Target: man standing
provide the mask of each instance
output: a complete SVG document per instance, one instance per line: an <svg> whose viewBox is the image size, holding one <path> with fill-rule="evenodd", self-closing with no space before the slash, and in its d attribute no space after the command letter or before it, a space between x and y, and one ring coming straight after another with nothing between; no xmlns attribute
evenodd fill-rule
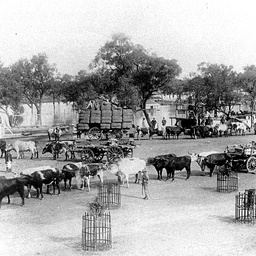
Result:
<svg viewBox="0 0 256 256"><path fill-rule="evenodd" d="M162 134L163 138L166 138L166 124L167 122L164 116L162 120L162 125L161 130L162 128Z"/></svg>
<svg viewBox="0 0 256 256"><path fill-rule="evenodd" d="M151 122L152 123L152 127L153 129L157 129L157 122L155 118L153 118Z"/></svg>

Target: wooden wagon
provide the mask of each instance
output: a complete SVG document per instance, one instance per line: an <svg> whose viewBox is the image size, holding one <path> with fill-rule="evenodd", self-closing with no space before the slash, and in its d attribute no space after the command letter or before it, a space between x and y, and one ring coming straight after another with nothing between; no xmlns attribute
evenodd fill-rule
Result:
<svg viewBox="0 0 256 256"><path fill-rule="evenodd" d="M233 160L233 164L234 168L238 171L245 169L248 172L256 172L256 146L255 142L251 142L251 143L243 145L230 145L226 147L225 152L230 154Z"/></svg>
<svg viewBox="0 0 256 256"><path fill-rule="evenodd" d="M105 157L106 157L108 162L112 163L122 158L128 157L132 157L133 155L133 150L135 147L135 145L131 143L126 143L124 139L123 141L118 142L114 144L108 141L104 142L96 143L98 144L87 143L83 145L80 143L74 148L72 153L74 153L76 159L80 159L79 158L83 161L88 162L97 162L101 161Z"/></svg>

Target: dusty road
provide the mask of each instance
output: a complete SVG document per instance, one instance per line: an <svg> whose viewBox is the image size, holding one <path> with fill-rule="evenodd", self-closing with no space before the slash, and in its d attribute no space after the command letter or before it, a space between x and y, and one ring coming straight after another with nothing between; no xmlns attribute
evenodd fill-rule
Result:
<svg viewBox="0 0 256 256"><path fill-rule="evenodd" d="M141 185L131 183L130 189L122 188L122 205L120 209L111 211L112 222L113 247L110 251L89 253L81 250L82 224L82 216L97 193L95 186L99 181L93 179L91 192L78 190L68 191L61 191L61 195L46 195L43 201L33 198L25 201L25 206L19 207L21 199L16 195L11 198L11 202L9 206L4 198L0 212L0 256L62 255L66 256L75 255L121 255L125 256L134 255L147 255L198 256L251 256L256 255L256 225L236 223L234 219L235 209L235 198L236 192L230 193L220 193L216 191L216 174L211 178L207 176L203 176L197 164L193 162L190 180L185 180L186 175L185 171L175 172L175 182L156 181L157 173L153 167L149 168L150 181L149 186L151 199L144 201L141 194ZM198 152L212 150L223 151L228 144L244 144L256 139L255 135L235 136L225 138L214 138L193 140L186 138L165 141L160 139L144 140L139 142L140 146L134 151L134 156L145 159L149 156L168 153L174 153L178 155L184 155L188 152ZM61 168L66 162L61 160L53 161L51 155L44 155L38 160L30 160L27 153L24 160L14 160L13 170L21 170L29 166L50 165ZM256 175L244 173L239 173L239 192L249 188L256 188ZM111 174L105 173L105 180L117 179ZM4 160L0 158L0 165L4 170ZM166 174L164 170L164 178ZM129 180L133 181L133 177Z"/></svg>

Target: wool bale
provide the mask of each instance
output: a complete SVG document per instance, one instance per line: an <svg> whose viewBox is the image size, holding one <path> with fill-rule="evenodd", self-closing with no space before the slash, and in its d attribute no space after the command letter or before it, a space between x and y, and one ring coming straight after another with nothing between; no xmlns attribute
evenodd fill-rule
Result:
<svg viewBox="0 0 256 256"><path fill-rule="evenodd" d="M101 129L110 129L110 123L101 123L100 126Z"/></svg>
<svg viewBox="0 0 256 256"><path fill-rule="evenodd" d="M128 129L132 128L132 123L130 122L123 122L122 125L123 130L124 129Z"/></svg>
<svg viewBox="0 0 256 256"><path fill-rule="evenodd" d="M111 128L114 129L121 129L122 127L122 123L120 122L115 122L117 123L114 122L112 123L111 124Z"/></svg>
<svg viewBox="0 0 256 256"><path fill-rule="evenodd" d="M77 129L80 130L89 130L89 125L87 124L78 123L77 125Z"/></svg>

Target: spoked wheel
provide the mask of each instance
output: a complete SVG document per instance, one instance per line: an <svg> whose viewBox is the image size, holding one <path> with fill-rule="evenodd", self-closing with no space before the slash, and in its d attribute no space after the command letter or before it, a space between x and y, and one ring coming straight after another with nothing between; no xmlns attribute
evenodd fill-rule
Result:
<svg viewBox="0 0 256 256"><path fill-rule="evenodd" d="M90 149L84 149L81 153L81 157L82 161L89 162L89 163L93 161L94 159L94 154L92 150Z"/></svg>
<svg viewBox="0 0 256 256"><path fill-rule="evenodd" d="M256 172L256 157L252 156L250 157L249 157L246 163L246 168L248 172Z"/></svg>
<svg viewBox="0 0 256 256"><path fill-rule="evenodd" d="M104 155L104 151L99 149L96 151L94 151L94 160L99 161L101 161L103 159Z"/></svg>
<svg viewBox="0 0 256 256"><path fill-rule="evenodd" d="M88 133L89 139L98 141L99 140L101 139L101 132L99 128L95 127L94 127L90 129Z"/></svg>
<svg viewBox="0 0 256 256"><path fill-rule="evenodd" d="M114 162L120 160L122 158L124 158L124 154L121 148L114 146L112 146L108 148L107 153L107 159L108 161L113 163Z"/></svg>
<svg viewBox="0 0 256 256"><path fill-rule="evenodd" d="M133 156L133 148L132 148L126 147L128 148L123 148L124 157L127 158L132 158Z"/></svg>

